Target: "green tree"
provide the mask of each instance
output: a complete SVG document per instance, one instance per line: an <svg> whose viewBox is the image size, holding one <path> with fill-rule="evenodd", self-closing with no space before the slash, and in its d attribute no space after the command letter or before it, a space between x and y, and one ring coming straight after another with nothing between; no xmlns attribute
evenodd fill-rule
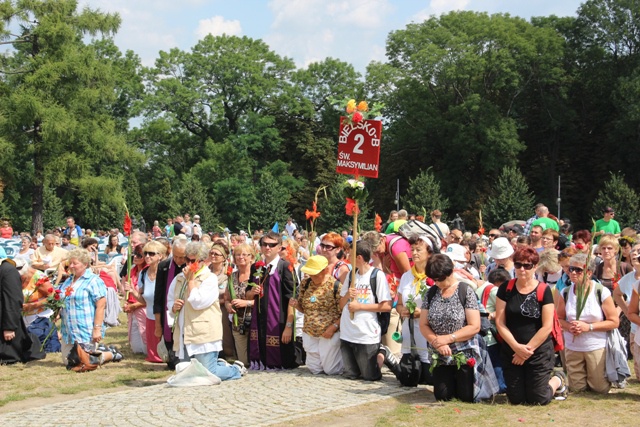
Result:
<svg viewBox="0 0 640 427"><path fill-rule="evenodd" d="M349 178L341 174L331 187L327 188L327 199L321 198L318 203L318 211L322 212L317 222L316 231L320 234L331 231L338 232L345 230L352 230L353 226L353 217L347 215L345 209L346 201L343 192L344 181ZM359 205L360 211L358 218L358 225L360 229L367 231L373 229L373 216L370 205L371 192L368 198L364 202ZM369 185L370 180L366 180L365 186Z"/></svg>
<svg viewBox="0 0 640 427"><path fill-rule="evenodd" d="M408 210L417 214L422 214L423 210L427 212L426 218L428 218L428 213L434 209L438 209L444 213L449 206L449 200L442 195L439 183L432 171L432 167L422 171L414 178L409 181L409 185L406 193L404 197Z"/></svg>
<svg viewBox="0 0 640 427"><path fill-rule="evenodd" d="M282 228L286 222L288 214L287 208L290 197L290 190L279 182L269 171L263 171L257 184L256 189L256 198L257 202L252 211L252 225L270 229L277 221Z"/></svg>
<svg viewBox="0 0 640 427"><path fill-rule="evenodd" d="M523 220L527 219L532 213L535 202L535 197L530 191L526 180L517 167L510 167L508 166L503 168L484 205L483 210L485 222L490 226L496 227L507 221L518 219Z"/></svg>
<svg viewBox="0 0 640 427"><path fill-rule="evenodd" d="M115 33L121 23L118 14L107 14L87 8L78 13L76 0L33 1L3 1L0 5L0 30L14 48L2 61L4 87L9 88L7 94L0 99L0 110L4 118L0 123L2 132L26 161L18 167L31 172L26 182L33 183L27 192L31 197L32 216L31 229L34 233L43 228L44 187L64 188L64 203L72 207L72 212L83 225L97 227L115 218L115 212L121 212L124 197L119 176L123 167L139 157L126 144L124 137L117 132L112 114L116 91L112 63L101 55L95 45L85 44L84 37L110 36ZM8 30L10 26L19 28L17 36L10 36ZM26 208L22 206L15 206L17 212Z"/></svg>
<svg viewBox="0 0 640 427"><path fill-rule="evenodd" d="M43 222L44 228L42 231L50 230L57 226L63 226L65 223L65 217L64 208L62 204L62 200L58 197L55 191L52 188L48 187L44 189L44 203Z"/></svg>
<svg viewBox="0 0 640 427"><path fill-rule="evenodd" d="M592 219L596 220L602 218L602 210L606 207L612 207L615 211L617 220L623 228L628 226L633 228L640 219L640 199L638 193L626 183L624 175L619 172L615 173L611 172L609 181L604 182L603 188L599 191L590 211Z"/></svg>
<svg viewBox="0 0 640 427"><path fill-rule="evenodd" d="M189 213L192 217L197 214L201 216L201 226L204 231L218 231L217 229L220 224L216 214L215 208L212 202L212 198L208 196L202 183L191 173L186 173L183 176L178 194L178 198L181 202L182 209L181 213Z"/></svg>

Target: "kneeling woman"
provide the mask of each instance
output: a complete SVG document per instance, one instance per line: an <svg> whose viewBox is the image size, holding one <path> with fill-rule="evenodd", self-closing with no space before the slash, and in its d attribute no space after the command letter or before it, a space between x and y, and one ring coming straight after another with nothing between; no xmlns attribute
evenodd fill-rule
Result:
<svg viewBox="0 0 640 427"><path fill-rule="evenodd" d="M577 300L576 286L580 286L583 282L585 273L589 279L596 267L592 261L587 268L587 254L578 254L571 257L569 266L571 285L563 290L562 297L558 299L557 314L564 332L566 366L570 391L578 391L591 390L595 392L607 394L611 386L605 375L605 350L607 338L606 332L619 326L619 317L609 290L602 285L598 285L595 281L587 280L585 284L588 288L586 301L580 316L580 320L576 320Z"/></svg>
<svg viewBox="0 0 640 427"><path fill-rule="evenodd" d="M243 364L237 360L232 366L217 357L222 348L222 315L219 302L219 291L217 277L210 270L205 263L209 255L208 247L203 242L191 242L186 245L185 254L187 264L182 273L175 278L170 285L167 298L168 321L173 324L174 351L182 361L186 361L190 358L194 358L198 361L213 374L223 380L240 378L246 371Z"/></svg>
<svg viewBox="0 0 640 427"><path fill-rule="evenodd" d="M512 404L530 404L547 405L556 394L566 397L565 375L562 371L553 371L555 359L554 345L551 336L553 323L554 303L552 293L549 287L537 281L534 276L540 258L536 250L530 247L522 247L517 250L513 257L516 278L502 284L498 289L496 303L496 325L503 342L501 354L504 377L507 387L507 397ZM544 286L542 300L538 300L537 291L539 286Z"/></svg>
<svg viewBox="0 0 640 427"><path fill-rule="evenodd" d="M476 296L472 288L454 278L454 267L450 257L438 253L430 258L426 268L427 276L433 278L436 284L427 293L426 299L423 303L420 318L420 330L427 340L432 363L436 365L433 371L433 381L435 400L450 400L455 397L465 402L471 402L490 397L498 391L499 387L486 349L482 350L476 334L480 331L480 314ZM458 369L458 361L463 362Z"/></svg>
<svg viewBox="0 0 640 427"><path fill-rule="evenodd" d="M330 375L336 375L342 373L343 368L340 344L339 327L341 315L339 304L338 283L329 270L327 257L319 255L311 256L301 270L310 277L301 281L300 292L297 300L291 299L290 305L305 314L302 338L304 348L306 352L306 365L313 374L324 373Z"/></svg>

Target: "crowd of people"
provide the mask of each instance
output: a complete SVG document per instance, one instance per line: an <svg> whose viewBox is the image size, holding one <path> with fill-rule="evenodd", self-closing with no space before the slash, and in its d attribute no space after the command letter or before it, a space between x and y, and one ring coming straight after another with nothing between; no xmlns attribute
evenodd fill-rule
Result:
<svg viewBox="0 0 640 427"><path fill-rule="evenodd" d="M569 391L607 393L611 387L623 387L630 373L626 356L633 358L636 377L640 379L639 289L640 285L640 242L634 229L621 229L610 206L591 230L573 230L570 221L555 218L544 205L537 205L533 217L477 233L465 231L461 219L445 225L440 210L432 210L430 220L394 210L379 230L364 232L355 243L347 230L318 235L301 230L290 218L283 231L206 233L201 227L199 215L170 217L162 228L157 220L150 231L134 230L126 243L118 228L104 234L103 256L98 258L98 240L69 217L66 229L47 231L42 237L21 233L21 249L0 265L2 293L2 363L25 362L39 356L24 350L26 340L45 342L45 352L60 352L66 365L75 346L93 345L102 355L99 364L122 359L119 349L103 344L108 327L117 326L120 309L126 312L130 350L145 355L147 363L166 363L171 370L180 362L195 359L221 380L239 379L250 370L289 370L304 365L313 374L340 375L347 379L380 380L385 365L403 385L431 384L436 399L476 402L504 392L511 403L544 405L567 397ZM4 222L1 236L15 236Z"/></svg>

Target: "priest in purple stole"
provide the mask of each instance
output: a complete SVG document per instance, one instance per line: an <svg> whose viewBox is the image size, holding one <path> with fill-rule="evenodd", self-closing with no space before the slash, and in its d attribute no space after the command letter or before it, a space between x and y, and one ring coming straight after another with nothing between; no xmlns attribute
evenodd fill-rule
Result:
<svg viewBox="0 0 640 427"><path fill-rule="evenodd" d="M294 313L293 308L289 307L289 300L292 296L293 290L293 278L292 273L289 269L289 263L279 256L282 241L280 234L273 232L269 232L260 239L261 252L264 260L254 264L251 269L251 281L257 285L246 292L246 298L255 300L249 338L249 357L251 368L255 370L276 369L292 369L298 366L295 361L295 351L292 325Z"/></svg>

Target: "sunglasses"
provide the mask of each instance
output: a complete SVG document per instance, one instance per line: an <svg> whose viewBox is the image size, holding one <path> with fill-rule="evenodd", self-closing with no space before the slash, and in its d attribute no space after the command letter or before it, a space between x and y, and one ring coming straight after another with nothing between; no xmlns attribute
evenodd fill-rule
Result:
<svg viewBox="0 0 640 427"><path fill-rule="evenodd" d="M526 263L514 262L514 266L516 270L517 269L523 268L526 270L531 270L534 266L534 264L530 263Z"/></svg>
<svg viewBox="0 0 640 427"><path fill-rule="evenodd" d="M186 258L186 263L189 264L195 263L199 261L200 260L194 259Z"/></svg>
<svg viewBox="0 0 640 427"><path fill-rule="evenodd" d="M569 268L569 272L571 273L575 273L579 274L583 272L584 270L583 268L571 266Z"/></svg>
<svg viewBox="0 0 640 427"><path fill-rule="evenodd" d="M261 245L261 247L265 247L274 248L279 245L278 244L277 242L271 243L266 242L262 242Z"/></svg>
<svg viewBox="0 0 640 427"><path fill-rule="evenodd" d="M148 256L150 257L154 256L158 254L157 252L152 252L146 251L142 254L144 254L144 256Z"/></svg>
<svg viewBox="0 0 640 427"><path fill-rule="evenodd" d="M143 253L134 253L134 257L138 257L139 258L143 257Z"/></svg>
<svg viewBox="0 0 640 427"><path fill-rule="evenodd" d="M499 234L489 234L489 237L492 238L496 238L500 236Z"/></svg>
<svg viewBox="0 0 640 427"><path fill-rule="evenodd" d="M336 249L336 246L324 244L320 244L320 247L324 250L330 251L331 250Z"/></svg>

